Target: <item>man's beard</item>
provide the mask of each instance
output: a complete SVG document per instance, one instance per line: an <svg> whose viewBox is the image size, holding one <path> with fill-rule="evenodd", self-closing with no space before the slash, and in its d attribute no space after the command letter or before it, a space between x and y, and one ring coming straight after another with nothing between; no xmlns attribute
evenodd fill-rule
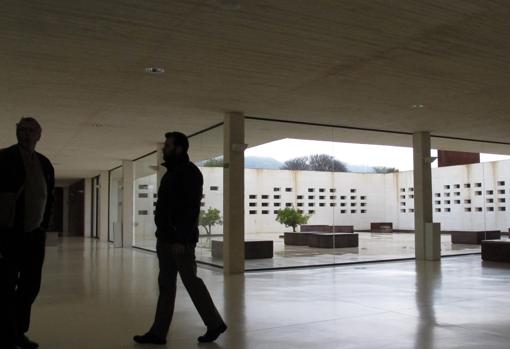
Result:
<svg viewBox="0 0 510 349"><path fill-rule="evenodd" d="M164 161L168 164L172 165L177 163L179 158L179 156L175 153L171 153L169 154L164 154Z"/></svg>

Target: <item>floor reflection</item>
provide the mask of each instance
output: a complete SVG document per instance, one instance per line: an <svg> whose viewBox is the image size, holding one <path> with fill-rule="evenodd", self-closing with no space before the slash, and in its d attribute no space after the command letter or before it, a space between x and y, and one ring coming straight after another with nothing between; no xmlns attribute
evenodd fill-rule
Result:
<svg viewBox="0 0 510 349"><path fill-rule="evenodd" d="M416 337L414 349L430 349L434 348L434 332L437 325L435 310L435 301L441 290L441 262L423 261L416 261L416 292L415 294L416 306L419 316L419 320L417 323Z"/></svg>

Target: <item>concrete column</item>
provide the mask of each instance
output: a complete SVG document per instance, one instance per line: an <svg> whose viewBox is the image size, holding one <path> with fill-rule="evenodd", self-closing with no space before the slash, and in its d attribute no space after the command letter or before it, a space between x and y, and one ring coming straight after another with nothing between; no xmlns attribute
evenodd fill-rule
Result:
<svg viewBox="0 0 510 349"><path fill-rule="evenodd" d="M98 233L100 241L108 241L108 233L109 215L108 217L109 209L109 175L108 171L103 171L100 173L99 184L99 218L99 233Z"/></svg>
<svg viewBox="0 0 510 349"><path fill-rule="evenodd" d="M91 237L92 235L92 188L93 184L91 178L85 178L84 181L84 193L83 197L84 203L84 237Z"/></svg>
<svg viewBox="0 0 510 349"><path fill-rule="evenodd" d="M230 112L225 114L224 123L224 176L223 180L224 220L224 241L223 252L224 272L226 275L244 273L245 266L244 245L244 151L246 147L244 136L244 114L237 112Z"/></svg>
<svg viewBox="0 0 510 349"><path fill-rule="evenodd" d="M63 188L63 231L61 236L64 236L69 234L69 186L67 186Z"/></svg>
<svg viewBox="0 0 510 349"><path fill-rule="evenodd" d="M431 165L432 160L431 156L430 135L428 132L418 132L413 135L414 180L415 226L415 255L417 260L423 260L440 259L440 253L436 251L439 246L435 241L435 237L427 237L425 233L433 234L434 230L430 228L433 221L432 188Z"/></svg>
<svg viewBox="0 0 510 349"><path fill-rule="evenodd" d="M122 202L122 247L132 247L133 243L134 230L134 166L133 161L127 160L122 161L123 177Z"/></svg>

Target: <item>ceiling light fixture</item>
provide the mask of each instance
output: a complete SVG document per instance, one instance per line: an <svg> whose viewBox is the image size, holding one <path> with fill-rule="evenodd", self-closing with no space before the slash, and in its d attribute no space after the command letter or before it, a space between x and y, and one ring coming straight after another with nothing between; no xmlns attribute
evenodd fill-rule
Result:
<svg viewBox="0 0 510 349"><path fill-rule="evenodd" d="M147 67L146 69L145 67L145 72L151 74L161 74L165 72L165 69L158 67Z"/></svg>
<svg viewBox="0 0 510 349"><path fill-rule="evenodd" d="M412 109L413 108L419 109L424 108L424 105L420 104L416 104L412 105Z"/></svg>
<svg viewBox="0 0 510 349"><path fill-rule="evenodd" d="M241 7L240 0L217 0L220 7L225 10L235 11L240 9Z"/></svg>

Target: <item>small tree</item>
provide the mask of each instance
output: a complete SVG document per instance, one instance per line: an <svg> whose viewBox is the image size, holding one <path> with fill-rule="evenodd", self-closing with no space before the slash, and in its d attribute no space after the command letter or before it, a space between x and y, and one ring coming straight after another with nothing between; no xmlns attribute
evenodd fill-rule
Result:
<svg viewBox="0 0 510 349"><path fill-rule="evenodd" d="M284 208L286 209L281 209L277 211L277 215L276 220L287 227L292 227L294 233L298 225L306 224L310 220L311 215L306 215L299 211L294 208Z"/></svg>
<svg viewBox="0 0 510 349"><path fill-rule="evenodd" d="M218 225L223 223L221 215L219 210L211 207L206 211L202 210L201 209L199 219L199 223L206 231L207 235L211 235L212 229L213 226Z"/></svg>

